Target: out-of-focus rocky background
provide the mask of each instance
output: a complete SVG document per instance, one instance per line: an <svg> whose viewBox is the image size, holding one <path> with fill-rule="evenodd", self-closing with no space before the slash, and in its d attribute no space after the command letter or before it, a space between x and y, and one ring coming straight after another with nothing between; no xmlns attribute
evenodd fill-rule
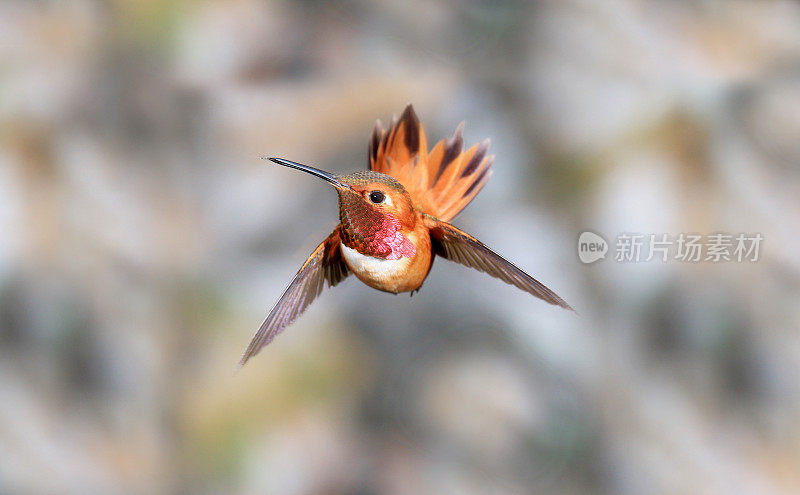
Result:
<svg viewBox="0 0 800 495"><path fill-rule="evenodd" d="M706 1L630 0L385 2L131 0L66 2L5 0L0 12L0 494L156 493L327 494L673 494L800 493L800 6L795 1ZM302 262L336 223L336 196L321 180L259 160L259 155L283 156L340 173L365 167L367 136L376 118L386 121L412 101L432 142L448 136L462 119L468 144L491 136L496 174L478 198L454 221L558 291L579 313L564 312L492 279L440 259L415 298L378 293L352 278L323 296L301 319L237 374L238 355ZM600 233L613 245L617 233L762 233L764 240L756 263L619 263L610 256L590 266L578 262L576 240L584 229Z"/></svg>

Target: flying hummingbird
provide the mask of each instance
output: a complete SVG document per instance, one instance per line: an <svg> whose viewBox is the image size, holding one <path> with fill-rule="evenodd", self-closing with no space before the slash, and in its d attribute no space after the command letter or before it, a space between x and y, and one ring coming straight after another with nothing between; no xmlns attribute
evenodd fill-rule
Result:
<svg viewBox="0 0 800 495"><path fill-rule="evenodd" d="M437 255L488 274L555 305L572 310L565 301L543 284L500 256L469 234L447 223L470 203L490 178L494 155L488 155L489 139L463 151L462 122L451 139L439 141L429 152L423 128L411 105L407 105L399 120L395 118L387 131L378 120L369 142L369 169L337 176L316 168L280 158L268 158L273 162L312 174L330 183L338 194L340 222L329 236L313 251L253 337L240 362L242 366L303 312L326 286L335 286L351 273L370 287L393 294L418 291L428 274Z"/></svg>

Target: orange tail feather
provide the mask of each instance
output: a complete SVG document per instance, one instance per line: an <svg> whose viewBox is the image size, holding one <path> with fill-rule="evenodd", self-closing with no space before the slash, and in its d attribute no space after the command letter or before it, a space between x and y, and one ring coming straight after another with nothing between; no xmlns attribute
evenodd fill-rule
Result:
<svg viewBox="0 0 800 495"><path fill-rule="evenodd" d="M411 195L417 206L427 213L443 221L449 221L471 202L491 176L494 156L487 154L489 143L488 139L463 151L462 124L458 126L452 139L438 141L429 154L423 126L409 103L399 120L395 118L387 132L378 121L371 137L369 147L369 169L395 177Z"/></svg>

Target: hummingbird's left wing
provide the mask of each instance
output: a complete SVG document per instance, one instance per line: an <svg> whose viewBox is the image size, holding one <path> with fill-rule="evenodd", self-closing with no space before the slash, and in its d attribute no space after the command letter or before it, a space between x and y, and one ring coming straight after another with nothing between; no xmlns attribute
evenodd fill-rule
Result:
<svg viewBox="0 0 800 495"><path fill-rule="evenodd" d="M302 266L282 296L273 308L252 339L240 361L240 367L256 354L287 326L296 320L321 292L326 285L331 287L336 285L349 275L349 271L341 256L339 231L338 228L315 249Z"/></svg>
<svg viewBox="0 0 800 495"><path fill-rule="evenodd" d="M551 304L557 305L567 309L573 310L564 300L546 286L506 260L469 234L447 223L427 217L434 253L447 259L488 274L531 294Z"/></svg>

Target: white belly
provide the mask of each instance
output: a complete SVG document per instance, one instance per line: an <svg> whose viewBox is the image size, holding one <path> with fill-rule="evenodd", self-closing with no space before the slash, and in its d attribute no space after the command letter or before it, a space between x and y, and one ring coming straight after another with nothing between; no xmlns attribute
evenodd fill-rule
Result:
<svg viewBox="0 0 800 495"><path fill-rule="evenodd" d="M360 253L356 250L341 244L341 250L347 265L359 278L367 278L375 280L387 280L401 275L405 273L412 259L404 257L396 260L381 259L369 256Z"/></svg>

